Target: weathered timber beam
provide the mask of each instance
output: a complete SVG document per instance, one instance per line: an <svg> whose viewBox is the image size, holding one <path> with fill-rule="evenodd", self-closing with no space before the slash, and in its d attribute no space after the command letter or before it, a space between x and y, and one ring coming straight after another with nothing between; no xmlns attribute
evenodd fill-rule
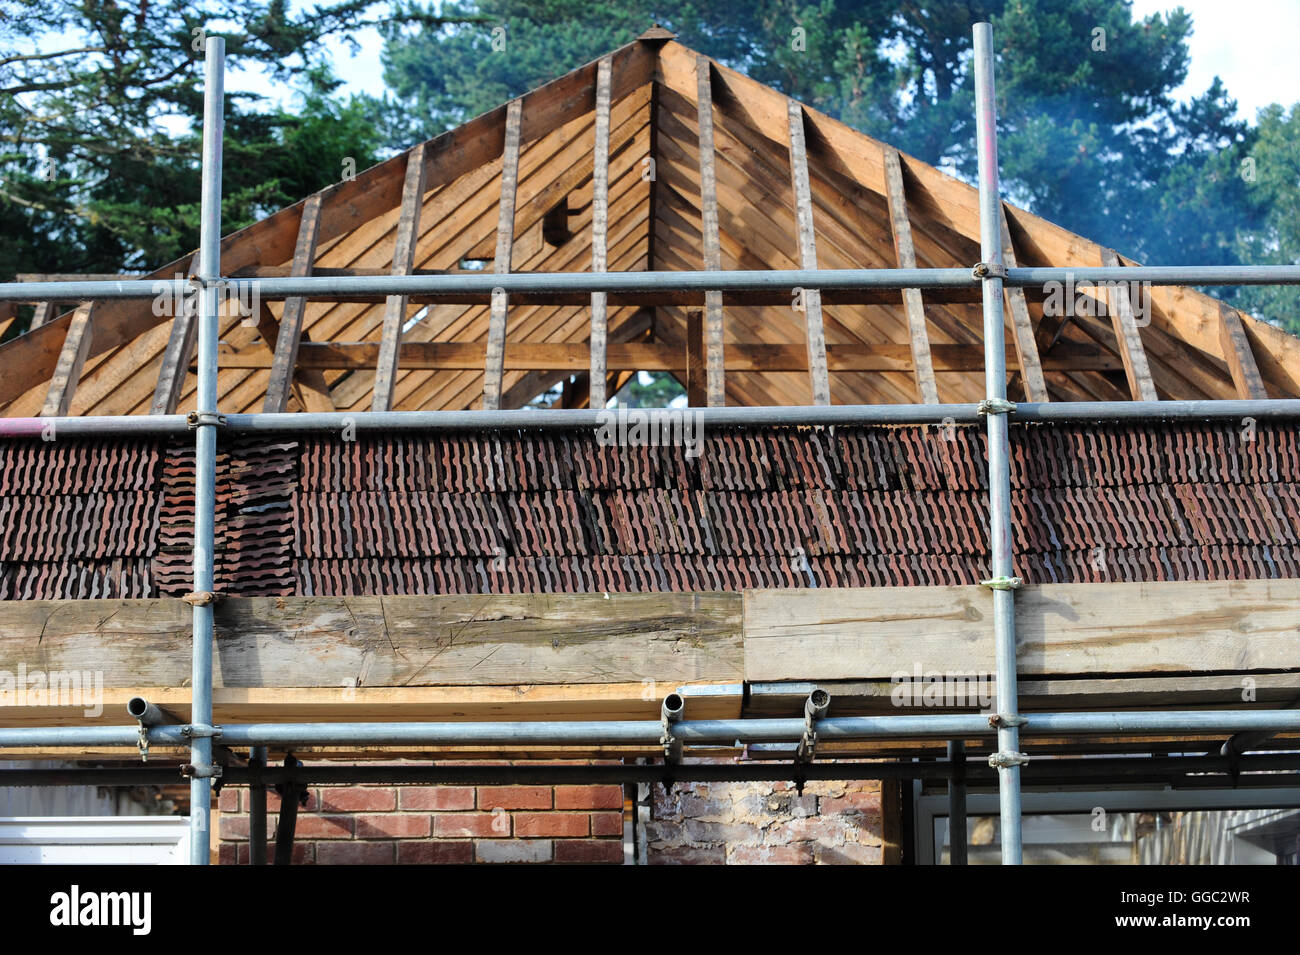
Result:
<svg viewBox="0 0 1300 955"><path fill-rule="evenodd" d="M696 60L698 143L704 268L711 271L721 270L721 259L716 182L711 60L701 55ZM722 295L717 290L705 293L704 323L706 370L706 400L709 407L725 406L725 373Z"/></svg>
<svg viewBox="0 0 1300 955"><path fill-rule="evenodd" d="M396 228L392 274L407 274L413 265L416 245L419 234L419 223L426 183L426 172L423 143L411 151L408 157L399 215ZM372 411L391 411L400 353L399 348L407 313L408 297L400 295L386 296L380 350L373 387Z"/></svg>
<svg viewBox="0 0 1300 955"><path fill-rule="evenodd" d="M1145 350L1141 339L1128 290L1124 283L1120 283L1109 290L1108 300L1110 317L1123 363L1132 399L1140 401L1153 401L1158 400ZM1119 268L1122 264L1113 249L1102 249L1102 266Z"/></svg>
<svg viewBox="0 0 1300 955"><path fill-rule="evenodd" d="M1300 633L1295 626L1295 607L1300 604L1300 580L1027 585L1017 592L1018 671L1024 676L1226 673L1292 669L1300 655ZM890 679L899 672L928 671L987 674L993 651L991 592L979 586L747 591L745 611L746 679L753 681L788 679Z"/></svg>
<svg viewBox="0 0 1300 955"><path fill-rule="evenodd" d="M407 342L400 344L400 366L409 370L480 370L483 366L487 349L483 342ZM841 372L908 371L914 360L910 344L889 343L885 344L832 344L827 347L828 369ZM567 372L588 371L588 349L585 343L515 343L503 359L503 369ZM737 372L797 372L806 370L806 347L800 343L734 343L728 347L730 368ZM681 347L662 342L610 342L606 350L607 371L678 371L687 367ZM298 369L355 370L373 368L379 354L378 342L343 342L315 343L305 339L299 350ZM1120 360L1098 346L1060 342L1043 361L1048 370L1121 371ZM983 370L983 346L966 344L931 345L932 366L936 372L972 372ZM263 348L235 350L223 346L220 359L221 368L270 368L271 355ZM1007 360L1014 361L1014 349L1008 345Z"/></svg>
<svg viewBox="0 0 1300 955"><path fill-rule="evenodd" d="M902 289L913 357L913 367L920 403L937 404L939 400L932 363L930 345L921 293L918 288ZM897 150L891 147L885 150L886 195L898 267L903 268L917 268L917 263L906 202L904 182Z"/></svg>
<svg viewBox="0 0 1300 955"><path fill-rule="evenodd" d="M742 669L740 594L653 593L649 594L555 594L344 597L227 598L217 604L215 678L218 687L306 687L560 684L662 681L738 680ZM190 607L179 599L81 601L0 601L0 670L14 671L36 653L46 671L102 671L104 686L181 686L189 674Z"/></svg>
<svg viewBox="0 0 1300 955"><path fill-rule="evenodd" d="M517 99L510 102L507 112L502 164L500 201L498 211L497 240L494 269L497 274L510 273L512 260L520 145L521 103ZM494 290L491 295L488 335L484 371L484 385L483 406L484 410L498 410L501 406L502 378L509 303L507 294L502 290Z"/></svg>
<svg viewBox="0 0 1300 955"><path fill-rule="evenodd" d="M41 417L61 417L67 414L87 357L93 335L93 303L84 303L77 308L70 323L62 350L41 413Z"/></svg>
<svg viewBox="0 0 1300 955"><path fill-rule="evenodd" d="M1220 339L1238 397L1244 399L1264 399L1268 397L1252 350L1236 308L1220 303Z"/></svg>
<svg viewBox="0 0 1300 955"><path fill-rule="evenodd" d="M276 339L266 339L275 351L263 407L264 413L279 413L285 410L293 380L303 328L306 300L299 295L285 300ZM310 196L303 206L290 274L295 277L311 275L319 229L321 203L320 194Z"/></svg>
<svg viewBox="0 0 1300 955"><path fill-rule="evenodd" d="M1012 335L1026 400L1033 402L1046 402L1050 400L1043 374L1043 368L1024 289L1017 287L1004 287L1004 296L1011 319ZM999 206L1005 267L1015 267L1017 263L1015 247L1008 223L1004 204Z"/></svg>
<svg viewBox="0 0 1300 955"><path fill-rule="evenodd" d="M609 166L611 59L607 56L599 60L597 74L595 128L594 133L592 222L591 255L593 272L607 271L607 254ZM603 292L592 292L591 297L590 356L590 401L593 407L603 407L606 402L606 354L608 334L607 295Z"/></svg>
<svg viewBox="0 0 1300 955"><path fill-rule="evenodd" d="M795 207L798 254L802 269L818 269L815 230L807 162L803 107L796 101L789 99L787 113L789 154ZM803 289L802 299L807 339L808 368L814 405L830 405L830 399L821 293L821 289Z"/></svg>

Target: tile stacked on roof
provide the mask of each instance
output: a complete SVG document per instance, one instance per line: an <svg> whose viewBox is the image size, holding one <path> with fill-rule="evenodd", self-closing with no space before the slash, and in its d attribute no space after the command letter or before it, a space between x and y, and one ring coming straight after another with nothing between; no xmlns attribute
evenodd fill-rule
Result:
<svg viewBox="0 0 1300 955"><path fill-rule="evenodd" d="M840 428L726 430L708 432L697 458L678 447L602 446L592 432L365 434L353 442L332 437L226 436L218 458L217 588L232 594L480 593L533 591L726 590L753 587L973 584L987 574L987 507L983 433L975 427ZM1013 426L1012 501L1018 572L1030 582L1300 577L1300 441L1290 425ZM191 589L193 446L135 441L4 445L0 452L0 598L180 595Z"/></svg>

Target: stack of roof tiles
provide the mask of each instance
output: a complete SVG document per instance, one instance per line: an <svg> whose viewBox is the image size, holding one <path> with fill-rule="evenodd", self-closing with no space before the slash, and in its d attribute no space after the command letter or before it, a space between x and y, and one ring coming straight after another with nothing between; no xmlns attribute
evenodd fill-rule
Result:
<svg viewBox="0 0 1300 955"><path fill-rule="evenodd" d="M218 590L237 595L708 590L975 583L988 573L985 440L979 427L916 427L715 430L706 433L698 458L679 447L601 446L592 431L364 435L359 438L227 435L218 458L216 572ZM1012 496L1017 572L1028 581L1183 580L1300 577L1300 441L1293 426L1196 424L1012 426ZM193 524L193 448L184 441L103 441L0 444L0 599L179 595L189 591Z"/></svg>

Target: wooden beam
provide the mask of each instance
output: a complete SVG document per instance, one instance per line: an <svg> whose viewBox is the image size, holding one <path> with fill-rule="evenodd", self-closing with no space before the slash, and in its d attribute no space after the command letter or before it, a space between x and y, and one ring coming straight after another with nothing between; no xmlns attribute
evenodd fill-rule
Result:
<svg viewBox="0 0 1300 955"><path fill-rule="evenodd" d="M0 304L0 339L3 339L10 326L17 320L18 314L18 307L16 302L4 302Z"/></svg>
<svg viewBox="0 0 1300 955"><path fill-rule="evenodd" d="M518 174L521 118L521 103L517 99L510 102L507 112L502 164L500 201L498 210L497 241L494 269L497 274L510 273L512 262L514 223ZM487 347L485 359L483 409L496 411L500 408L509 298L504 291L493 290L491 297Z"/></svg>
<svg viewBox="0 0 1300 955"><path fill-rule="evenodd" d="M920 290L915 287L901 290L908 322L914 372L920 403L937 404L939 400L932 362L925 314ZM906 202L903 176L897 150L887 146L885 153L886 196L898 267L912 269L918 267Z"/></svg>
<svg viewBox="0 0 1300 955"><path fill-rule="evenodd" d="M408 274L414 263L415 248L419 234L419 222L426 182L424 144L419 144L408 154L406 171L398 221L396 225L392 269L394 276ZM374 381L372 404L372 411L390 411L400 352L399 348L406 318L408 300L406 296L391 295L386 297L380 353Z"/></svg>
<svg viewBox="0 0 1300 955"><path fill-rule="evenodd" d="M301 342L306 299L300 296L285 299L276 339L266 339L269 346L273 341L274 356L263 406L264 413L282 413L286 407L297 361L298 349ZM321 198L318 193L308 198L303 206L290 274L293 278L312 275L320 219Z"/></svg>
<svg viewBox="0 0 1300 955"><path fill-rule="evenodd" d="M290 366L293 372L292 385L293 392L304 410L310 412L332 412L337 410L333 402L330 388L321 369L314 367L304 367L295 361L296 367ZM266 302L261 301L258 323L264 349L269 349L274 341L277 355L283 339L283 322L277 320ZM376 344L369 361L359 367L371 368L375 366L379 346ZM301 343L311 343L310 335L305 330L301 334ZM273 355L272 370L275 367Z"/></svg>
<svg viewBox="0 0 1300 955"><path fill-rule="evenodd" d="M526 342L513 345L502 363L505 371L535 370L573 373L589 371L589 349L582 342ZM486 347L484 342L428 342L404 341L400 347L401 367L408 370L480 370L484 366ZM837 372L910 371L913 358L910 345L895 343L872 344L832 344L827 347L828 368ZM733 343L729 348L731 370L738 372L800 372L806 370L806 346L802 343ZM306 337L299 349L298 370L361 370L375 367L380 345L374 342L343 342L313 343ZM684 368L681 346L662 342L611 342L607 347L607 371L676 371ZM1121 361L1099 346L1061 342L1043 362L1052 371L1121 371ZM937 372L977 372L983 370L983 346L945 343L930 346L933 366ZM263 348L236 350L221 347L221 368L263 369L272 366L269 350ZM1007 362L1015 361L1014 348L1007 346Z"/></svg>
<svg viewBox="0 0 1300 955"><path fill-rule="evenodd" d="M707 378L704 322L702 312L698 309L687 309L686 314L686 348L685 385L688 407L702 407L707 402Z"/></svg>
<svg viewBox="0 0 1300 955"><path fill-rule="evenodd" d="M792 181L796 211L797 241L801 268L812 271L818 268L810 184L808 176L803 107L796 101L789 99L787 115L788 139ZM804 314L807 338L808 366L811 382L813 405L830 405L829 381L826 360L826 348L822 312L821 290L817 289L803 289Z"/></svg>
<svg viewBox="0 0 1300 955"><path fill-rule="evenodd" d="M611 60L607 55L598 62L597 77L593 178L591 266L593 272L606 272L607 262L610 110ZM590 358L590 403L593 408L603 408L606 402L607 294L593 291L591 299ZM511 211L513 231L513 205Z"/></svg>
<svg viewBox="0 0 1300 955"><path fill-rule="evenodd" d="M1109 311L1133 401L1158 401L1158 395L1152 381L1150 369L1135 318L1126 283L1119 283L1108 291ZM1120 267L1121 263L1116 253L1110 249L1103 249L1101 257L1103 267Z"/></svg>
<svg viewBox="0 0 1300 955"><path fill-rule="evenodd" d="M1018 672L1025 676L1241 673L1292 668L1300 650L1300 633L1295 626L1295 608L1300 600L1300 580L1262 580L1091 584L1046 584L1021 587L1016 598ZM914 670L972 674L987 674L993 653L992 595L980 586L746 591L745 622L746 679L754 681L789 679L891 679L897 672Z"/></svg>
<svg viewBox="0 0 1300 955"><path fill-rule="evenodd" d="M632 594L556 594L226 598L215 611L215 686L220 687L299 687L565 684L657 681L675 689L677 681L738 680L742 669L741 594L648 593ZM36 651L48 670L102 670L104 687L184 685L189 671L190 608L178 599L96 601L0 601L0 670L14 671Z"/></svg>
<svg viewBox="0 0 1300 955"><path fill-rule="evenodd" d="M175 413L184 387L186 377L194 351L197 333L197 295L188 295L183 298L178 312L174 317L167 344L163 354L159 375L149 413L153 415L167 415Z"/></svg>
<svg viewBox="0 0 1300 955"><path fill-rule="evenodd" d="M1237 310L1226 304L1220 303L1220 339L1238 397L1242 399L1264 399L1268 397L1252 350Z"/></svg>
<svg viewBox="0 0 1300 955"><path fill-rule="evenodd" d="M1024 289L1004 286L1004 298L1010 315L1015 349L1026 400L1030 402L1049 402L1050 398L1044 379L1042 365ZM1017 261L1014 244L1007 220L1005 204L1000 204L1001 227L1005 267L1016 267Z"/></svg>
<svg viewBox="0 0 1300 955"><path fill-rule="evenodd" d="M31 331L49 324L54 315L55 303L47 300L43 300L36 303L36 309L32 320L29 326L29 331Z"/></svg>
<svg viewBox="0 0 1300 955"><path fill-rule="evenodd" d="M704 268L710 271L720 271L721 265L716 182L711 60L701 55L696 58L698 142ZM726 405L723 316L721 291L706 291L704 319L707 405L712 408Z"/></svg>
<svg viewBox="0 0 1300 955"><path fill-rule="evenodd" d="M73 315L46 399L41 411L41 417L59 417L67 415L74 393L78 385L93 336L93 318L94 304L88 302L79 306Z"/></svg>

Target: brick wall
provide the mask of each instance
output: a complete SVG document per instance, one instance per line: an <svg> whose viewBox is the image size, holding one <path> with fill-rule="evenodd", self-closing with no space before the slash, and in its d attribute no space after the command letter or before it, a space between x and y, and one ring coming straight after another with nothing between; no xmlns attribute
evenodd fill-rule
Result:
<svg viewBox="0 0 1300 955"><path fill-rule="evenodd" d="M575 786L387 786L310 787L307 806L299 811L293 862L299 864L623 863L623 787L619 785ZM857 782L809 782L801 797L789 783L739 783L677 784L670 793L655 784L644 840L649 864L880 864L896 861L891 810L878 782ZM247 787L224 787L219 798L220 864L249 864ZM268 792L268 859L272 859L279 798Z"/></svg>
<svg viewBox="0 0 1300 955"><path fill-rule="evenodd" d="M646 825L647 858L650 864L882 864L898 862L896 800L897 784L885 792L878 781L808 782L801 796L790 783L707 783L679 784L669 793L661 786L655 786L650 820Z"/></svg>
<svg viewBox="0 0 1300 955"><path fill-rule="evenodd" d="M623 789L617 785L579 786L374 786L310 787L307 805L298 813L293 863L298 864L395 864L554 863L622 864L623 860ZM247 864L249 860L248 788L224 787L219 798L220 864ZM273 791L268 792L268 861L273 858L279 799Z"/></svg>

